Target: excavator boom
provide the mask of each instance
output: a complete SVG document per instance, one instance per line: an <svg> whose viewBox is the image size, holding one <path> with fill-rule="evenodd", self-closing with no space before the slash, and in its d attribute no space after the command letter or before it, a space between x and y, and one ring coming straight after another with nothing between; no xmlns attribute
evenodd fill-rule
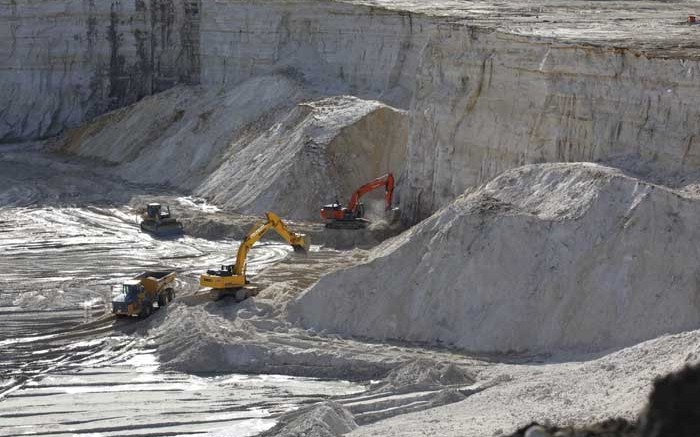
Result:
<svg viewBox="0 0 700 437"><path fill-rule="evenodd" d="M271 212L266 212L266 222L257 224L253 228L247 235L239 247L237 254L236 262L233 269L233 273L237 275L244 275L246 266L248 253L252 246L263 237L268 230L273 229L299 253L308 253L309 247L309 239L306 235L294 233L288 229L279 216Z"/></svg>
<svg viewBox="0 0 700 437"><path fill-rule="evenodd" d="M385 187L385 192L386 210L391 208L394 186L394 178L392 173L387 174L367 183L355 191L351 197L348 207L351 211L355 211L359 203L360 198L366 194L378 188Z"/></svg>
<svg viewBox="0 0 700 437"><path fill-rule="evenodd" d="M326 227L337 229L358 229L366 227L369 222L363 218L364 214L364 208L360 200L365 194L382 187L385 187L385 209L388 211L392 209L392 203L394 187L395 183L393 173L389 173L363 185L354 192L351 197L347 207L343 207L339 202L323 206L321 210L321 218L327 220Z"/></svg>
<svg viewBox="0 0 700 437"><path fill-rule="evenodd" d="M256 224L246 236L240 245L237 252L236 264L228 266L222 266L222 270L208 270L207 273L200 276L200 285L222 291L230 289L234 291L243 287L248 283L245 273L248 253L255 243L261 239L268 230L273 229L294 248L295 252L308 253L310 245L310 239L304 234L300 234L291 232L277 215L271 212L266 212L266 222Z"/></svg>

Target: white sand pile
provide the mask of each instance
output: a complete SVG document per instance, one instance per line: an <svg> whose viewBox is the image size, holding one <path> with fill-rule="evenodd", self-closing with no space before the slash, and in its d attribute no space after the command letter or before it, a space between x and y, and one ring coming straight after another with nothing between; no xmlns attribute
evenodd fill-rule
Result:
<svg viewBox="0 0 700 437"><path fill-rule="evenodd" d="M677 371L685 365L697 363L700 356L700 330L668 336L664 336L604 355L577 355L576 360L554 360L547 362L508 364L496 364L484 368L478 378L499 382L494 386L468 397L464 401L429 410L398 416L360 428L349 435L356 437L385 436L420 437L425 435L459 437L464 436L473 437L507 435L520 427L533 422L580 426L615 417L635 419L646 404L654 379L671 371Z"/></svg>
<svg viewBox="0 0 700 437"><path fill-rule="evenodd" d="M327 401L310 407L284 415L280 420L280 424L268 431L263 433L261 437L295 437L299 436L312 437L334 437L343 435L357 428L356 424L351 413L341 405L332 401Z"/></svg>
<svg viewBox="0 0 700 437"><path fill-rule="evenodd" d="M283 75L259 77L223 91L193 87L180 86L160 94L148 97L131 106L109 113L77 129L67 132L63 149L83 156L94 157L119 165L119 176L134 182L172 185L193 189L209 174L218 168L220 161L228 151L231 140L266 115L282 108L289 109L304 98L305 92L297 82Z"/></svg>
<svg viewBox="0 0 700 437"><path fill-rule="evenodd" d="M150 334L157 339L159 358L166 368L185 372L204 373L208 372L282 374L311 377L362 380L376 379L385 375L394 367L407 359L399 353L390 358L377 353L360 352L348 343L321 342L319 338L291 330L274 317L278 311L276 300L267 298L262 295L235 305L229 299L191 307L175 301L165 313L158 314L149 321L154 327ZM266 295L277 294L282 301L286 298L284 286L263 291ZM378 345L375 349L385 349Z"/></svg>
<svg viewBox="0 0 700 437"><path fill-rule="evenodd" d="M443 388L444 386L457 385L467 386L473 384L476 380L475 375L463 368L450 363L441 363L424 359L411 361L394 369L380 382L378 386L373 387L374 391L379 392L391 391L396 393Z"/></svg>
<svg viewBox="0 0 700 437"><path fill-rule="evenodd" d="M700 325L699 272L700 202L663 187L652 185L596 164L555 164L527 166L511 170L479 189L465 195L409 231L376 247L367 263L326 275L290 307L290 317L309 328L359 336L445 343L472 350L489 351L531 350L548 351L559 349L596 350L627 345L665 333L692 329Z"/></svg>
<svg viewBox="0 0 700 437"><path fill-rule="evenodd" d="M347 96L340 96L301 104L280 118L268 130L255 132L253 137L244 137L232 144L233 154L197 189L197 194L210 198L216 203L234 205L245 212L256 214L270 209L278 210L291 217L317 219L321 204L332 202L337 194L344 204L353 191L363 184L389 171L395 171L398 177L403 168L407 135L405 114L376 101L367 101Z"/></svg>
<svg viewBox="0 0 700 437"><path fill-rule="evenodd" d="M179 87L145 99L129 107L107 114L80 128L68 132L60 145L61 149L78 155L98 158L116 164L114 173L131 182L174 186L208 198L218 204L245 214L257 214L271 209L288 218L317 219L320 205L330 202L337 193L344 202L358 186L390 170L399 175L403 168L407 139L407 122L405 113L378 102L343 96L315 100L317 94L292 78L281 74L254 78L225 90L214 90L197 87Z"/></svg>

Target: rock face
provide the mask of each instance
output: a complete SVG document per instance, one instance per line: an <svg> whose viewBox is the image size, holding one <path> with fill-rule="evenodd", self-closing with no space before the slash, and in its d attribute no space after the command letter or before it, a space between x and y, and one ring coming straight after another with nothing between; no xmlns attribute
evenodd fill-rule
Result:
<svg viewBox="0 0 700 437"><path fill-rule="evenodd" d="M653 185L594 164L545 164L510 170L475 192L469 193L410 230L374 249L368 262L324 276L297 301L290 311L291 318L313 329L381 339L395 339L452 344L468 350L505 352L515 350L546 352L564 350L595 351L628 345L666 333L694 329L699 323L697 247L698 230L695 217L700 213L700 203L669 189Z"/></svg>
<svg viewBox="0 0 700 437"><path fill-rule="evenodd" d="M212 86L231 84L262 74L281 71L292 72L310 86L329 94L350 94L358 97L381 100L395 106L407 108L411 99L415 83L415 73L425 41L436 24L430 19L418 19L410 13L352 4L344 1L296 1L257 0L253 1L229 1L203 4L203 21L201 38L202 84Z"/></svg>
<svg viewBox="0 0 700 437"><path fill-rule="evenodd" d="M633 11L618 3L604 3L593 9L578 7L564 0L520 3L390 0L359 1L261 0L200 1L153 0L65 1L18 0L0 5L0 85L0 142L47 136L176 84L198 83L209 89L229 89L255 76L285 74L320 96L351 95L409 110L405 189L402 208L404 222L414 222L426 217L470 187L489 180L504 170L525 164L556 161L590 161L632 156L661 168L680 171L698 168L700 124L697 101L700 96L698 50L693 48L696 29L680 22L694 4L648 2Z"/></svg>
<svg viewBox="0 0 700 437"><path fill-rule="evenodd" d="M459 195L465 188L485 182L507 169L526 164L549 162L598 161L628 155L663 168L675 170L697 169L700 159L697 138L700 133L700 119L695 102L700 96L696 78L700 68L697 61L670 59L650 59L628 50L615 50L597 47L575 46L553 42L537 43L531 39L504 35L498 32L454 27L439 30L432 35L423 52L417 76L417 91L412 102L408 174L411 180L405 212L410 219L424 218Z"/></svg>
<svg viewBox="0 0 700 437"><path fill-rule="evenodd" d="M200 1L153 0L111 1L81 0L56 1L20 0L0 4L0 57L3 67L0 71L0 141L13 141L49 136L110 110L137 101L145 96L168 88L177 83L197 83L199 78Z"/></svg>

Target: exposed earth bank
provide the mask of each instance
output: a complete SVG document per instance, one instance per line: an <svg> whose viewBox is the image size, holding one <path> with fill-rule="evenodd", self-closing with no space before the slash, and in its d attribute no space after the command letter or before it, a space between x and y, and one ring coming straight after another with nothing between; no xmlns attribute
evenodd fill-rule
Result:
<svg viewBox="0 0 700 437"><path fill-rule="evenodd" d="M696 328L700 320L696 266L698 230L695 224L700 208L696 195L647 182L610 167L593 164L543 164L512 169L479 188L470 191L422 223L372 250L366 262L326 275L295 302L289 316L306 327L345 335L446 344L473 351L498 352L520 351L553 353L565 350L584 352L627 346L662 335Z"/></svg>

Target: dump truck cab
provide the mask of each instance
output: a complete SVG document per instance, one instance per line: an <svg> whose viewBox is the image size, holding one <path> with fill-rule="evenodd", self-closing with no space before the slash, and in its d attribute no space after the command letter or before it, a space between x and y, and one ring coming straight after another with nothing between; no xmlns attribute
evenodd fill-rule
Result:
<svg viewBox="0 0 700 437"><path fill-rule="evenodd" d="M129 280L122 284L122 292L126 297L126 302L132 302L138 298L139 293L143 292L143 286L140 281L136 280Z"/></svg>
<svg viewBox="0 0 700 437"><path fill-rule="evenodd" d="M112 300L112 312L119 315L131 315L138 314L141 306L139 300L139 296L143 294L144 289L143 286L139 280L130 280L123 283L120 293Z"/></svg>

